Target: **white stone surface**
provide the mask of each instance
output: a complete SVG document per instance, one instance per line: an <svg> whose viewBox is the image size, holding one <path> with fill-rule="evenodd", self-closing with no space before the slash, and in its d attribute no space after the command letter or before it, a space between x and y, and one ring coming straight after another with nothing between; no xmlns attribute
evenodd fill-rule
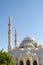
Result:
<svg viewBox="0 0 43 65"><path fill-rule="evenodd" d="M26 62L27 60L30 60L30 64L33 65L33 62L35 60L37 61L37 65L39 65L40 64L43 65L43 47L41 47L39 46L39 47L37 46L36 48L34 45L31 41L36 42L36 40L33 38L32 37L26 37L26 38L24 38L24 40L21 43L19 47L15 48L13 50L11 50L10 55L14 57L14 59L19 59L15 61L18 61L18 65L20 65L19 63L20 63L21 60L24 62L24 65L26 65ZM16 65L16 62L15 62ZM30 40L28 41L28 40ZM27 42L28 41L28 43ZM26 40L27 40L27 41ZM30 42L29 41L30 41ZM31 43L30 42L31 42ZM25 44L26 43L26 44Z"/></svg>

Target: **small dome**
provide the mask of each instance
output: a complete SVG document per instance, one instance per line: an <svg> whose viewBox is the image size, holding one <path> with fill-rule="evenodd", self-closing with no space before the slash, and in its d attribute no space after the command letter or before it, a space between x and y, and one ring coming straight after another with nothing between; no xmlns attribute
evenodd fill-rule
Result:
<svg viewBox="0 0 43 65"><path fill-rule="evenodd" d="M28 52L27 50L26 54L30 54L29 50Z"/></svg>
<svg viewBox="0 0 43 65"><path fill-rule="evenodd" d="M37 55L35 52L34 55Z"/></svg>
<svg viewBox="0 0 43 65"><path fill-rule="evenodd" d="M24 39L20 45L22 47L31 46L29 47L34 47L34 45L36 42L36 40L32 37L28 37L24 38Z"/></svg>
<svg viewBox="0 0 43 65"><path fill-rule="evenodd" d="M20 50L24 50L22 47Z"/></svg>

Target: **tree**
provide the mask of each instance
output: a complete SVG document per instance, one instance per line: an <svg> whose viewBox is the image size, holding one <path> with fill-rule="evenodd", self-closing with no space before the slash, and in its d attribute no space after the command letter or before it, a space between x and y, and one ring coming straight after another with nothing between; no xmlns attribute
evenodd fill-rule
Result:
<svg viewBox="0 0 43 65"><path fill-rule="evenodd" d="M3 48L0 52L0 65L14 65L14 62L12 58L7 52L3 51Z"/></svg>

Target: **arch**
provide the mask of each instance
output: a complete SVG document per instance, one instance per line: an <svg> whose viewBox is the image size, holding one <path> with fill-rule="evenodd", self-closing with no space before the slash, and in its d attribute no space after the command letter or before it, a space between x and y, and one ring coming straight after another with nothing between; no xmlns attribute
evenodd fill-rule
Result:
<svg viewBox="0 0 43 65"><path fill-rule="evenodd" d="M28 59L26 62L26 65L30 65L30 61Z"/></svg>
<svg viewBox="0 0 43 65"><path fill-rule="evenodd" d="M35 59L33 62L33 65L37 65L37 61Z"/></svg>
<svg viewBox="0 0 43 65"><path fill-rule="evenodd" d="M24 65L23 61L21 59L20 64L20 65Z"/></svg>

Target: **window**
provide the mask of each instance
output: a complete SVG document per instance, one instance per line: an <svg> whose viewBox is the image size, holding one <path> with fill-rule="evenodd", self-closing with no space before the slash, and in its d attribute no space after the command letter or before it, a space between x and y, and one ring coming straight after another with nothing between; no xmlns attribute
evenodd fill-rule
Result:
<svg viewBox="0 0 43 65"><path fill-rule="evenodd" d="M26 65L30 65L30 61L28 60L27 59Z"/></svg>
<svg viewBox="0 0 43 65"><path fill-rule="evenodd" d="M35 59L33 62L33 65L37 65L37 61Z"/></svg>
<svg viewBox="0 0 43 65"><path fill-rule="evenodd" d="M21 62L20 60L20 65L24 65L22 60Z"/></svg>

